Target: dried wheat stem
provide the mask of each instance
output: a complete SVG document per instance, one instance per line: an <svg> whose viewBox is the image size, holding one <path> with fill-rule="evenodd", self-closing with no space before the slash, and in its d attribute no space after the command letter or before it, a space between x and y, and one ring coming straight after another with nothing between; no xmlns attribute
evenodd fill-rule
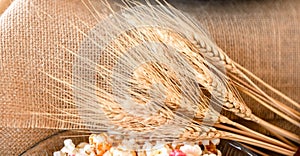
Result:
<svg viewBox="0 0 300 156"><path fill-rule="evenodd" d="M286 116L286 117L285 119L298 126L299 126L300 123L294 120L282 113L276 110L273 111L278 113L278 115L282 116ZM266 104L265 103L265 102L254 96L252 95L254 94L249 93L251 94L247 94L257 101L264 105L264 103L267 108L270 107L272 108L269 108L270 110L275 109L270 106ZM284 138L283 138L276 133L273 132L273 130L269 129L268 130L281 140L291 145L293 145L293 144Z"/></svg>
<svg viewBox="0 0 300 156"><path fill-rule="evenodd" d="M277 111L279 110L269 105L258 97L254 95L253 91L252 93L248 91L244 90L242 90L242 91L255 100L270 110L278 115L282 117L293 124L297 126L300 126L300 122L298 122L295 120L291 118L285 114L279 111Z"/></svg>
<svg viewBox="0 0 300 156"><path fill-rule="evenodd" d="M280 135L282 135L296 141L298 141L298 137L294 134L280 128L275 126L272 126L273 129L270 129L270 123L269 125L265 125L266 122L257 122L262 120L258 118L252 114L249 108L245 107L243 107L243 103L239 104L241 105L236 105L237 103L241 103L240 102L233 99L231 100L228 100L229 102L232 101L234 101L235 102L231 102L235 107L232 107L235 109L228 109L229 111L233 111L235 114L244 118L246 117L253 121L255 121L265 127L267 126L269 130L275 130L276 132L280 132ZM234 110L238 107L243 109L238 109L238 111ZM248 111L251 113L246 114L244 113ZM233 96L228 96L229 99L231 98L229 97L233 98ZM226 101L227 100L222 100L222 101ZM280 113L282 112L278 112L276 113ZM230 95L230 92L228 92L229 94ZM217 79L212 79L215 80ZM217 82L216 84L218 84ZM208 90L210 90L209 88ZM220 97L222 97L221 95Z"/></svg>
<svg viewBox="0 0 300 156"><path fill-rule="evenodd" d="M260 101L262 100L258 99L262 97L259 97L259 95L257 95L259 98L256 97L255 98L256 93L247 89L244 88L240 84L236 84L238 88L239 87L243 88L243 89L240 90L242 91L250 96L255 100L263 104L264 104L264 101ZM296 146L288 140L281 136L276 133L275 133L271 130L268 131L278 138L284 142L292 146ZM296 123L298 122L294 120L287 116L286 117L285 119L298 126L299 124L300 123ZM271 108L268 109L274 109L273 107L269 106L270 105L265 104L266 107L271 107ZM280 116L285 116L285 114L280 114ZM275 113L278 110L274 110ZM282 112L277 112L280 113ZM263 100L263 98L261 99ZM249 93L250 92L252 93Z"/></svg>
<svg viewBox="0 0 300 156"><path fill-rule="evenodd" d="M257 118L258 120L258 124L260 124L270 131L272 131L288 138L298 143L300 143L300 136L297 135L286 130L282 129L267 122L259 118Z"/></svg>
<svg viewBox="0 0 300 156"><path fill-rule="evenodd" d="M271 130L269 129L270 132L275 136L286 143L294 146L294 144L282 137L276 133L275 133ZM289 121L297 126L299 126L299 123L298 122L291 119L287 116L285 119ZM252 97L252 98L261 103L264 104L264 102L259 99L255 97ZM281 114L281 112L278 112L278 115L283 116L285 116L285 114ZM251 94L249 94L249 96L254 96ZM271 107L267 105L266 105L266 107ZM274 108L270 108L268 109L272 109Z"/></svg>
<svg viewBox="0 0 300 156"><path fill-rule="evenodd" d="M285 155L292 155L296 152L291 150L290 150L280 147L267 143L254 139L246 137L241 135L235 134L228 132L224 132L224 135L226 135L222 137L225 139L230 139L241 142L248 144L255 145L255 146L264 148L269 150L272 151Z"/></svg>
<svg viewBox="0 0 300 156"><path fill-rule="evenodd" d="M286 105L280 102L279 102L266 94L259 88L257 86L256 87L254 83L250 82L255 88L255 89L263 94L262 96L264 96L268 99L270 100L269 104L274 107L279 108L280 108L280 110L293 117L299 119L299 113L294 110ZM243 80L235 79L241 82ZM249 81L251 81L250 78Z"/></svg>
<svg viewBox="0 0 300 156"><path fill-rule="evenodd" d="M238 67L241 71L243 71L251 77L255 79L257 81L262 84L269 89L275 93L289 102L295 106L296 106L296 108L300 109L300 104L295 101L281 92L276 89L265 82L258 77L256 76L248 70L243 67L242 66L235 62L233 62L237 68Z"/></svg>
<svg viewBox="0 0 300 156"><path fill-rule="evenodd" d="M296 147L298 146L296 145L289 140L282 136L273 131L271 131L267 129L271 134L272 135L274 136L283 142L291 146Z"/></svg>
<svg viewBox="0 0 300 156"><path fill-rule="evenodd" d="M220 122L223 123L227 124L232 125L244 131L248 132L252 134L251 136L255 135L253 136L256 138L262 140L262 139L269 142L270 143L274 143L280 146L287 148L291 150L296 150L295 146L289 142L285 142L285 143L279 141L273 138L269 137L265 135L255 131L238 123L234 122L230 120L226 117L224 116L220 116Z"/></svg>
<svg viewBox="0 0 300 156"><path fill-rule="evenodd" d="M299 120L299 117L296 112L286 105L285 105L282 103L281 103L269 96L260 89L261 88L255 87L258 91L261 91L259 92L263 94L263 96L264 96L268 99L270 100L269 104L274 107L276 108L280 108L280 110L291 116L295 118L298 118ZM252 83L253 86L256 84ZM272 107L267 107L270 108ZM253 94L252 96L254 96ZM290 111L291 110L293 111Z"/></svg>
<svg viewBox="0 0 300 156"><path fill-rule="evenodd" d="M251 95L262 100L267 103L271 106L271 101L266 99L266 98L261 95L258 93L257 93L255 89L247 83L241 80L235 76L234 75L232 76L236 79L234 80L239 80L237 81L233 81L234 85L240 88L241 91L249 95L249 96ZM285 106L283 110L283 111L287 112L287 115L289 115L297 120L300 120L300 112L297 111L289 107ZM282 105L284 105L284 104L274 99L276 101ZM290 112L292 113L289 113Z"/></svg>
<svg viewBox="0 0 300 156"><path fill-rule="evenodd" d="M241 135L249 137L257 140L264 141L264 142L269 143L273 145L279 146L290 150L296 150L296 148L293 148L287 145L280 142L281 143L276 143L279 141L274 139L271 141L270 142L270 138L265 136L263 137L257 136L256 134L250 133L246 131L242 131L238 129L232 128L224 125L218 124L213 125L217 128L219 128L223 130L225 130L232 133ZM265 139L267 140L264 140Z"/></svg>
<svg viewBox="0 0 300 156"><path fill-rule="evenodd" d="M234 112L237 115L243 118L248 119L249 119L256 122L261 124L262 126L267 127L268 127L269 130L271 130L270 127L275 128L272 130L274 130L279 133L279 134L291 139L297 142L299 142L299 137L294 134L280 128L273 125L274 126L269 126L272 124L264 124L267 122L257 122L262 120L260 119L251 113L250 109L243 104L233 98L233 96L227 96L228 100L222 100L221 98L221 101L227 101L233 104L235 106L232 108L227 110ZM274 109L276 113L280 113L278 114L286 117L286 116L278 111L277 111ZM232 95L232 93L228 91L228 94L231 95ZM218 80L216 79L212 79L213 81ZM221 97L222 99L222 96L217 96L218 98ZM222 94L221 91L220 94ZM219 83L214 83L217 84ZM208 86L206 87L209 88ZM214 87L216 87L215 85ZM211 89L207 89L209 90ZM266 106L268 106L267 104ZM231 101L233 102L230 102ZM237 104L239 105L236 105ZM246 113L247 112L249 113Z"/></svg>

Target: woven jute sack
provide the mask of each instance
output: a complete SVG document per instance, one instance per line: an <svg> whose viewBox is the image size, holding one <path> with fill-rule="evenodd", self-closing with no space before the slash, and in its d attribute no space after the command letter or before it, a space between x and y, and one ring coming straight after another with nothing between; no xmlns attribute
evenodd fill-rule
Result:
<svg viewBox="0 0 300 156"><path fill-rule="evenodd" d="M0 138L0 155L18 155L31 148L40 141L64 129L75 129L84 128L77 125L39 116L31 112L55 114L58 109L53 109L53 105L66 110L66 107L71 107L62 101L57 100L49 94L49 90L56 90L48 85L56 83L42 72L43 71L62 79L67 75L66 71L71 71L73 59L66 49L76 52L80 47L86 33L103 19L109 15L109 9L102 3L92 1L91 5L101 14L95 21L95 13L91 12L80 0L59 0L51 1L33 0L27 1L15 0L0 17ZM260 2L254 1L182 1L176 0L169 3L198 20L209 33L218 46L222 49L234 60L264 80L296 101L300 101L300 74L299 70L300 62L300 1L264 1ZM282 120L275 114L245 97L245 101L255 114L286 129L296 132L297 128ZM61 119L71 121L79 121L78 117L61 117ZM234 120L239 120L236 116L224 113ZM113 8L118 9L114 2L110 1ZM57 92L57 96L63 95L63 90ZM253 128L262 131L259 127L253 126Z"/></svg>

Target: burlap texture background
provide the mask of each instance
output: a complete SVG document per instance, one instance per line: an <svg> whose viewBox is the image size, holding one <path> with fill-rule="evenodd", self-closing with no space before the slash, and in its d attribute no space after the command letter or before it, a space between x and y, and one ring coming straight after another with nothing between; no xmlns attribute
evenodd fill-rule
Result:
<svg viewBox="0 0 300 156"><path fill-rule="evenodd" d="M59 121L53 121L46 118L42 118L28 112L43 110L50 113L56 112L51 108L51 104L60 105L63 109L66 105L50 96L46 89L48 84L55 83L39 71L46 71L59 77L63 78L65 74L62 69L71 69L72 65L60 62L60 58L72 62L72 59L65 50L58 46L58 43L72 50L76 51L80 45L83 36L76 27L86 32L90 30L83 24L93 27L97 22L89 11L81 2L76 0L71 1L65 0L50 1L32 0L28 1L16 0L10 6L0 17L0 126L0 155L17 155L31 147L39 141L57 132L56 128L62 129L69 128L81 128ZM208 30L215 41L230 57L276 88L297 101L300 101L300 74L299 70L300 62L300 1L226 1L196 1L192 0L182 1L168 1L179 9L184 11L193 16ZM249 99L245 99L247 103L254 113L267 120L278 121L279 117ZM108 9L95 2L95 6L104 18L108 14ZM293 131L298 130L293 126L279 119L278 124ZM68 120L79 120L76 118L68 118ZM227 114L233 119L239 118Z"/></svg>

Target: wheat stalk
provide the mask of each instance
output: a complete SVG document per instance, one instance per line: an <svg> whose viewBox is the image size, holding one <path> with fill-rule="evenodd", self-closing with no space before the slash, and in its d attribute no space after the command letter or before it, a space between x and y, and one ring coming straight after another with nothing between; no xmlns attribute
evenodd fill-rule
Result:
<svg viewBox="0 0 300 156"><path fill-rule="evenodd" d="M99 79L96 83L91 82L84 78L84 75L75 75L70 71L64 71L72 76L66 78L74 81L70 83L45 72L41 71L52 79L69 88L77 91L80 95L76 102L67 99L74 99L73 94L68 98L60 98L51 88L47 91L54 97L70 105L83 109L84 114L66 114L70 111L59 110L60 115L70 115L90 121L88 123L71 122L75 124L91 127L95 130L102 130L115 128L121 135L136 135L153 133L157 136L151 139L166 139L174 141L193 141L205 139L221 138L232 139L271 150L283 154L292 154L296 150L294 146L266 136L230 120L223 116L218 117L218 113L209 106L210 98L214 99L212 103L244 119L253 121L272 131L299 143L299 136L270 124L255 116L239 96L234 86L242 86L240 90L245 92L251 97L277 114L294 124L299 124L297 117L298 113L294 111L288 111L288 116L273 107L292 109L266 94L253 83L242 71L246 72L251 78L258 79L235 63L220 49L212 43L205 32L186 16L169 5L165 6L161 4L157 7L149 5L145 6L138 3L126 3L124 14L114 14L114 20L105 20L105 25L110 27L101 27L101 31L107 31L107 36L94 37L96 31L90 35L78 29L89 42L100 49L102 55L100 60L70 50L62 45L65 50L81 63L77 67L82 70L86 70L97 75ZM152 106L146 109L154 111L145 113L141 108L139 116L126 111L123 107L125 102L124 97L127 93L131 95L137 104L145 104L151 102ZM215 126L225 130L218 130L202 122L205 112L211 108L211 115L218 118L217 122L222 124ZM160 134L154 131L164 124L173 124L179 129L178 136L173 135L174 130ZM96 19L100 15L91 4L84 3ZM129 87L128 93L124 92L121 87L114 93L113 83ZM149 44L148 42L160 43L161 55L153 54L156 44ZM152 99L147 90L154 89L154 94L158 99ZM294 105L298 107L297 103L279 93L278 94ZM232 129L223 125L223 123L233 125L239 129ZM154 62L140 65L141 60L150 60ZM151 85L157 82L162 85L152 89ZM135 27L135 23L146 22L143 26ZM165 101L160 101L160 95L166 95ZM131 74L132 78L128 79L125 74ZM183 78L183 85L178 77ZM144 42L150 45L141 46ZM229 76L225 75L225 71L229 72ZM53 116L54 121L60 119ZM133 67L139 67L132 72ZM97 117L89 118L92 114ZM224 71L219 67L226 67ZM166 64L160 64L159 60ZM190 118L195 114L196 118ZM248 84L243 83L245 79ZM132 5L137 7L127 7ZM183 98L184 105L181 104Z"/></svg>

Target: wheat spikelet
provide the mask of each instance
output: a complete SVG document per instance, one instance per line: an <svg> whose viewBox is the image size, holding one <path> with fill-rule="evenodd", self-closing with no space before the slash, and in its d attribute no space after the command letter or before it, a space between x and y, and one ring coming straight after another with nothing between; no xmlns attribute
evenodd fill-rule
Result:
<svg viewBox="0 0 300 156"><path fill-rule="evenodd" d="M79 113L69 114L70 110L66 111L60 109L61 116L66 115L76 116L82 119L85 123L80 123L76 121L64 121L84 126L92 130L108 130L123 136L134 137L142 141L150 139L155 140L163 139L170 142L183 141L190 141L194 142L198 140L218 138L232 139L268 149L284 154L292 154L296 150L294 146L260 134L234 122L219 114L217 107L232 112L238 116L258 123L267 128L275 131L281 135L299 143L299 136L269 124L255 116L239 96L235 88L237 84L244 86L240 79L234 79L233 75L240 77L249 82L252 87L247 89L254 90L257 94L248 93L255 98L263 100L261 103L267 106L276 113L281 114L278 110L272 109L271 103L275 101L276 107L280 104L260 90L254 85L228 56L211 41L206 33L192 20L169 5L165 6L161 4L157 7L149 4L147 6L132 2L127 4L122 13L115 13L107 19L101 22L99 27L95 28L90 34L84 34L87 43L93 45L97 49L84 49L90 46L84 47L76 53L64 47L74 58L73 71L64 71L70 74L65 77L73 82L65 81L43 71L41 71L57 82L73 91L66 93L62 99L55 91L49 89L49 94L62 101L79 109ZM218 130L212 127L213 122L225 123L233 125L240 129L235 133L224 130ZM297 112L290 111L289 116L281 115L294 124L300 124L297 120ZM99 30L106 33L102 36L98 36ZM265 142L258 138L253 135L262 136ZM59 90L64 88L58 86L54 86ZM54 116L50 116L54 120L59 120ZM280 105L284 108L291 109L286 106ZM230 76L224 75L226 71ZM98 20L96 11L95 19ZM132 100L128 101L128 95ZM293 101L289 102L297 106ZM91 50L96 51L91 54Z"/></svg>

